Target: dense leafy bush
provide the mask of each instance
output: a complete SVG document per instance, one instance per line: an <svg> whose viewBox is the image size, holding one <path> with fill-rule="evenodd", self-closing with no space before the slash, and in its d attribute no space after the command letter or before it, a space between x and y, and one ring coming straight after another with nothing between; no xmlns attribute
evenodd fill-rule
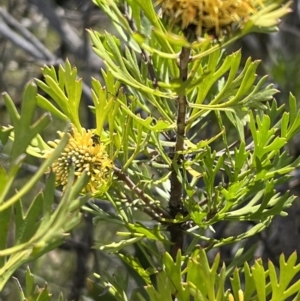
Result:
<svg viewBox="0 0 300 301"><path fill-rule="evenodd" d="M129 268L131 279L124 279L123 275L96 275L94 285L99 287L103 300L283 300L291 296L299 299L300 281L292 282L300 267L296 263L296 253L285 259L282 255L278 272L270 261L267 268L259 259L252 264L246 263L253 255L253 247L246 251L243 241L268 227L276 215L285 215L295 198L289 192L279 193L275 188L289 179L291 173L299 164L299 160L292 160L287 151L286 145L300 130L300 113L294 96L290 95L288 105L279 107L273 97L277 91L266 77L257 78L256 73L259 62L249 58L242 67L240 51L225 53L226 46L250 32L268 32L276 29L277 20L289 12L289 3L281 6L281 1L185 1L161 0L156 8L151 1L137 0L123 1L95 0L96 4L111 18L119 35L89 31L95 52L105 62L105 69L101 71L103 82L93 78L91 94L94 104L90 109L94 112L96 128L87 130L81 125L80 108L82 85L76 70L68 61L57 69L50 65L43 68L43 80L37 79L25 88L20 114L8 94L4 93L3 98L11 119L11 126L1 126L0 138L3 145L11 143L8 168L0 167L0 290L20 266L57 247L68 233L80 223L82 214L92 214L94 223L117 224L126 230L117 233L120 239L107 244L95 243L95 247L116 254ZM42 163L30 181L16 192L12 192L13 183L27 156L41 157ZM253 224L234 236L214 237L214 227L220 222L249 222ZM42 137L42 132L51 121L51 114L70 123L65 132L59 132L56 140L46 143ZM19 300L50 300L48 289L40 291L34 290L33 278L28 269L26 276L26 288ZM236 255L226 267L218 254L210 264L207 252L236 243ZM47 177L44 189L36 195L28 209L24 213L22 199L46 173ZM109 202L113 210L107 211L98 206L98 199ZM37 106L47 112L35 121L34 114ZM55 206L56 186L61 190L59 204ZM135 281L134 290L129 291L128 280ZM132 250L139 250L140 256L133 256Z"/></svg>

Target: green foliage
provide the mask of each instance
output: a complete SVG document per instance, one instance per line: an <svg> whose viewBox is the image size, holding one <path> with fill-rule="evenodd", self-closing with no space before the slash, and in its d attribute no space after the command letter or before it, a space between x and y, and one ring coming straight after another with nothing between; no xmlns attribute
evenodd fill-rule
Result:
<svg viewBox="0 0 300 301"><path fill-rule="evenodd" d="M261 301L272 300L284 300L297 293L294 300L298 300L300 285L300 280L292 282L295 276L299 276L300 266L297 262L297 256L294 252L286 262L283 255L280 256L279 269L279 274L272 262L269 261L267 270L261 260L256 260L252 267L247 262L240 268L236 268L230 278L231 288L225 289L225 285L227 272L225 265L220 265L220 257L218 253L210 265L205 252L202 248L197 248L187 257L182 256L178 251L175 262L169 253L163 253L161 269L154 273L156 280L154 285L151 284L151 273L143 268L138 261L130 257L126 257L126 261L130 263L145 281L145 288L150 300L165 300L172 301L175 297L179 301L187 301L191 300L200 301L222 301L228 300L231 291L235 300L257 300ZM110 279L114 282L106 284L111 291L120 292L115 295L115 300L125 301L127 298L120 293L126 289L114 280ZM146 301L141 292L136 291L136 300ZM244 299L238 298L242 290ZM241 274L244 279L242 283Z"/></svg>
<svg viewBox="0 0 300 301"><path fill-rule="evenodd" d="M144 197L142 205L148 206L147 200L162 208L149 208L159 211L166 211L162 201L170 197L166 183L170 175L169 169L171 165L176 171L180 182L184 183L186 196L183 201L189 212L188 216L178 216L173 222L178 223L191 220L200 228L206 228L220 221L229 220L247 221L252 220L257 222L255 227L236 237L230 237L217 240L206 238L196 232L189 232L193 236L211 241L211 248L241 240L263 230L269 224L274 215L285 214L284 209L290 206L294 198L287 193L282 195L275 192L275 186L289 180L289 174L300 162L292 162L282 150L291 138L289 131L300 130L293 117L284 117L284 124L277 123L276 116L270 114L271 109L266 101L273 101L273 95L278 91L271 85L266 85L267 78L263 77L257 82L255 73L259 63L249 58L241 70L241 51L225 56L217 46L203 57L198 57L196 53L203 53L210 45L204 42L197 48L193 48L195 53L189 66L188 79L183 83L179 77L175 57L179 58L177 51L181 48L154 34L139 44L142 50L136 51L124 50L119 40L107 33L90 32L95 52L103 58L109 73L104 79L108 99L112 93L120 105L113 119L113 124L109 121L109 131L119 138L117 158L123 166L122 170L130 175L131 180L143 187ZM162 139L161 134L168 135L169 131L174 129L176 109L173 97L187 94L188 100L185 144L189 147L180 152L193 158L184 162L184 173L169 156L168 147L174 146L173 142ZM214 129L215 133L209 140L194 143L196 135L203 131L203 121L214 113L219 126ZM116 4L104 1L96 1L102 8L118 19L117 28L134 35L132 29L128 29L124 16L116 12ZM117 202L122 203L125 187L116 182L112 194L106 197L113 202L117 210L121 210ZM141 73L138 64L139 53L146 51L154 44L156 51L151 52L151 60L146 67L146 71ZM153 162L158 175L152 179L149 170L138 157L142 152L149 162L153 152L157 153L158 160ZM234 143L238 146L231 151L227 142L233 134L225 129L229 120L232 124L241 141ZM137 226L129 226L127 218L118 213L114 218L129 229L129 234L141 236ZM130 96L115 95L119 80L130 92ZM295 100L291 95L289 116L296 116L299 112ZM252 145L245 146L244 127L249 127L253 141ZM140 1L129 1L132 14L145 6ZM200 177L204 181L206 190L204 195L197 187ZM153 79L148 77L152 65L157 81L157 86L153 86ZM216 185L220 173L229 179L228 184L222 181ZM157 192L160 204L155 204L152 194L154 188ZM141 20L140 33L147 29L147 20ZM133 112L141 107L145 114L143 118ZM210 146L213 142L224 146L217 151ZM145 238L153 239L153 235L148 231L143 233ZM97 220L104 216L95 212ZM129 242L135 243L137 239L127 240L126 246ZM152 10L148 8L147 13L153 17ZM160 23L157 30L165 31ZM120 243L116 243L116 250L120 249ZM97 103L96 113L101 111ZM285 118L292 118L290 124ZM160 135L156 134L155 126L159 131ZM150 127L151 120L155 127ZM118 80L112 82L112 77ZM188 175L193 176L190 181Z"/></svg>
<svg viewBox="0 0 300 301"><path fill-rule="evenodd" d="M81 81L77 79L77 73L76 68L72 69L70 63L66 60L65 69L61 66L60 66L57 77L55 67L49 67L45 66L43 73L45 81L46 82L36 79L38 86L52 98L58 106L59 110L52 105L50 101L49 101L41 95L37 95L36 101L42 108L64 120L70 120L76 127L79 131L81 129L79 119L78 113L82 90Z"/></svg>
<svg viewBox="0 0 300 301"><path fill-rule="evenodd" d="M298 300L300 288L300 281L292 282L294 278L300 272L300 265L296 264L297 260L297 256L294 252L286 262L283 255L280 256L279 267L279 274L275 267L271 261L268 262L268 269L265 269L262 260L257 260L251 269L247 263L244 264L243 270L243 274L245 278L244 295L245 300L255 299L256 300L285 300L291 296L297 294L293 300ZM241 288L240 272L237 268L233 274L231 280L232 290L236 300L238 298L238 292Z"/></svg>
<svg viewBox="0 0 300 301"><path fill-rule="evenodd" d="M25 152L31 141L45 126L50 120L49 114L45 114L32 125L31 125L36 107L36 88L35 84L29 84L25 90L20 115L9 96L4 93L4 98L14 127L7 131L3 128L2 133L8 133L13 131L10 161L8 169L0 166L0 225L0 291L12 275L21 265L32 260L53 249L61 243L68 232L77 225L81 220L79 209L87 198L79 198L79 193L88 181L85 174L72 186L74 175L74 171L70 173L69 184L60 200L59 204L55 206L55 174L49 174L44 189L35 196L25 213L23 206L22 198L32 191L35 185L40 181L55 159L59 157L69 138L65 135L51 156L43 162L37 171L24 186L13 194L14 183L27 156ZM4 135L3 143L7 142L8 135ZM66 215L70 217L66 220Z"/></svg>
<svg viewBox="0 0 300 301"><path fill-rule="evenodd" d="M284 300L300 291L300 282L290 283L299 270L294 253L287 261L281 256L278 277L273 264L269 263L267 271L259 259L251 267L245 262L251 258L254 248L247 251L241 246L227 269L218 254L210 264L206 252L228 244L237 243L264 230L277 214L284 216L295 198L288 191L282 195L275 190L277 186L288 181L291 173L299 164L299 160L292 160L287 151L288 142L300 131L300 112L295 98L290 94L288 108L278 107L273 97L278 92L265 76L257 80L256 71L260 62L249 58L243 67L241 60L241 50L228 55L221 49L239 37L257 30L273 30L278 18L288 12L288 4L278 8L280 0L269 4L248 18L238 32L217 44L207 36L191 44L182 32L170 33L156 13L151 1L134 0L124 1L94 0L114 23L123 41L108 33L89 31L95 52L103 59L106 68L102 71L103 83L93 78L91 92L94 106L90 108L95 115L96 127L93 132L106 147L114 165L114 176L110 189L101 197L112 205L114 212L105 212L90 199L87 206L83 206L88 196L80 198L80 194L92 175L85 175L74 181L79 166L70 168L68 182L58 206L54 209L55 175L50 174L43 192L38 193L25 213L22 204L22 197L28 193L65 149L68 135L63 136L52 155L45 160L28 183L10 197L12 185L26 157L25 151L40 157L49 148L40 135L50 120L50 113L75 125L80 134L84 131L78 118L82 87L75 68L68 61L56 71L54 67L43 67L44 80L36 80L37 85L47 96L37 94L36 84L29 84L25 91L20 115L7 93L3 98L12 119L12 127L2 128L0 134L2 144L12 141L11 163L8 171L0 167L0 290L19 266L53 249L63 241L64 236L80 222L79 207L94 216L94 223L113 223L122 227L117 239L108 243L96 242L95 248L116 253L131 270L137 282L145 287L136 289L130 298L125 291L129 282L120 275L113 277L106 273L96 276L111 300L226 300L240 300L241 289L244 288L244 300ZM213 231L217 222L253 222L253 226L236 235L215 239L207 230ZM149 266L144 268L139 259L124 253L131 248L139 248ZM48 112L32 125L36 105ZM9 226L14 223L13 246L8 246ZM182 242L184 234L192 237L191 242L185 249ZM33 292L32 276L27 272L29 292ZM232 296L225 285L231 278ZM50 298L45 288L45 301ZM137 217L135 210L145 214Z"/></svg>
<svg viewBox="0 0 300 301"><path fill-rule="evenodd" d="M46 284L44 288L40 288L36 285L35 284L34 277L31 272L29 268L27 268L25 276L25 290L24 292L18 280L15 277L16 286L19 293L19 301L48 301L53 300L52 296L49 292L49 290L47 284ZM63 301L65 300L62 295L61 293L57 300L58 301Z"/></svg>
<svg viewBox="0 0 300 301"><path fill-rule="evenodd" d="M14 142L11 153L11 161L17 161L20 157L26 150L28 146L32 139L46 127L49 123L51 119L49 113L43 114L33 125L32 123L35 111L36 103L36 99L37 89L34 83L29 83L24 92L22 105L22 109L21 114L18 113L11 98L10 99L9 95L3 92L3 98L14 128Z"/></svg>

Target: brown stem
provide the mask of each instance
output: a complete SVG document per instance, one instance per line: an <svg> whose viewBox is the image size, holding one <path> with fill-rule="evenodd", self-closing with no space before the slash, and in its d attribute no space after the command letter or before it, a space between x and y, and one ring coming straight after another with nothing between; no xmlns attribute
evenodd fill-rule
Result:
<svg viewBox="0 0 300 301"><path fill-rule="evenodd" d="M170 179L171 183L171 187L169 205L169 210L170 214L174 219L178 214L185 215L186 213L182 200L183 194L183 186L179 178L178 173L182 173L182 166L184 158L182 154L177 153L184 150L184 143L186 122L187 99L186 95L179 95L177 101L177 125L176 136L175 153L174 158L173 167ZM170 252L174 260L178 251L178 250L183 248L184 235L180 224L172 224L169 228L171 239L172 244ZM180 78L182 82L186 82L188 75L188 65L190 58L190 48L182 48L179 59ZM176 165L178 168L174 169Z"/></svg>
<svg viewBox="0 0 300 301"><path fill-rule="evenodd" d="M162 222L165 219L170 217L167 212L166 212L160 208L152 204L152 201L147 194L144 193L141 189L137 187L133 181L120 169L116 167L114 167L114 173L118 178L120 180L124 182L130 188L132 192L136 195L146 204L147 208L141 206L141 210L155 220Z"/></svg>

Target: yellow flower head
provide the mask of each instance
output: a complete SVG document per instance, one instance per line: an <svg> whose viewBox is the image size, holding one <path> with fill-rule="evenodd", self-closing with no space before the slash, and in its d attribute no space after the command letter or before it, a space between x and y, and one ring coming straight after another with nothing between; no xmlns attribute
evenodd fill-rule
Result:
<svg viewBox="0 0 300 301"><path fill-rule="evenodd" d="M164 15L169 19L171 25L179 25L183 30L187 29L191 29L199 36L206 32L215 34L220 37L224 31L228 31L232 24L240 22L249 18L256 10L257 2L261 4L261 0L189 0L158 0L158 4L160 4Z"/></svg>
<svg viewBox="0 0 300 301"><path fill-rule="evenodd" d="M109 158L104 145L100 141L99 136L95 135L92 130L87 130L82 127L82 133L79 133L77 129L72 125L72 133L68 133L69 137L69 141L61 155L52 165L51 167L56 176L56 181L57 185L65 186L67 183L69 172L71 167L74 166L75 170L75 177L78 178L85 171L90 178L88 183L83 192L89 192L93 194L100 193L105 186L106 188L111 177L113 164ZM61 139L57 139L54 141L49 141L48 143L51 147L55 148ZM51 156L52 150L45 152L45 157ZM65 133L58 132L59 136L62 137Z"/></svg>

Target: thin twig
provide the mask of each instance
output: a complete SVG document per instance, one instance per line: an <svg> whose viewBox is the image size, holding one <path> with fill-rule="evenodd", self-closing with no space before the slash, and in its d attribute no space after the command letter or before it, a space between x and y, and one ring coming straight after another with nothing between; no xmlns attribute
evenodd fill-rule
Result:
<svg viewBox="0 0 300 301"><path fill-rule="evenodd" d="M151 209L146 206L144 205L146 204L140 204L136 203L133 205L132 206L138 209L146 214L150 217L151 217L155 224L159 223L164 224L162 223L167 223L162 219L157 217L157 213L156 213ZM130 196L126 195L126 200L129 204L130 207L132 203L133 204L134 201ZM147 224L147 222L145 221L140 221L143 225L147 227L152 227L155 225L153 224ZM167 215L166 211L164 214ZM140 222L139 221L135 220L138 222Z"/></svg>
<svg viewBox="0 0 300 301"><path fill-rule="evenodd" d="M126 184L131 190L131 191L139 197L146 205L149 209L144 207L142 208L143 212L152 217L154 220L161 221L165 218L170 218L170 217L165 211L158 207L152 204L152 201L147 194L144 193L141 189L136 186L134 182L130 179L128 175L127 175L120 169L116 167L114 167L114 173L118 178L120 180Z"/></svg>

